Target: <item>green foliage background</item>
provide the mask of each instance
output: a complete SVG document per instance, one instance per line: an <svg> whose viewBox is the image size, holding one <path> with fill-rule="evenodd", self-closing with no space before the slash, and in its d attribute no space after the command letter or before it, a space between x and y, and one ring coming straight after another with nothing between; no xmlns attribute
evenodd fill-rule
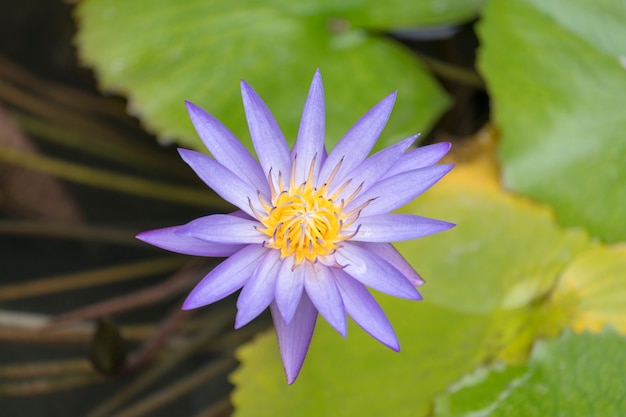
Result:
<svg viewBox="0 0 626 417"><path fill-rule="evenodd" d="M379 148L418 131L427 132L449 104L449 98L414 54L380 32L392 29L463 23L480 16L476 26L480 44L477 66L491 98L493 130L484 131L489 147L471 162L461 162L444 181L402 210L455 222L459 227L442 234L397 246L427 280L421 304L378 297L397 331L403 348L399 354L389 351L352 325L345 341L324 324L319 325L301 375L294 386L286 386L274 336L266 333L239 351L241 366L233 375L236 416L380 416L499 416L516 409L524 415L616 415L623 405L626 260L626 136L626 3L615 0L595 0L385 1L218 1L191 0L183 4L162 0L84 0L75 10L81 28L77 42L84 62L94 67L103 89L128 95L131 111L164 141L175 140L188 147L203 149L184 112L183 100L190 100L210 111L250 147L237 87L243 77L266 99L288 138L294 138L309 81L316 67L322 70L326 90L328 117L327 143L330 148L360 115L394 89L400 90L396 108ZM591 376L573 384L573 375ZM602 368L602 380L591 379Z"/></svg>

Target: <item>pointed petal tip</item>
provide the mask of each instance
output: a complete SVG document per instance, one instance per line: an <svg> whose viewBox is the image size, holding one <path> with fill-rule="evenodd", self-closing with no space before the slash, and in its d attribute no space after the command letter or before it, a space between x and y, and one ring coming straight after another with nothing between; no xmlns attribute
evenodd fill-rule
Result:
<svg viewBox="0 0 626 417"><path fill-rule="evenodd" d="M202 115L207 113L204 109L188 100L185 100L185 106L187 110L188 115L192 118L192 122L193 124L193 116L195 116Z"/></svg>
<svg viewBox="0 0 626 417"><path fill-rule="evenodd" d="M237 330L246 325L250 321L247 321L243 320L238 312L235 319L234 329Z"/></svg>
<svg viewBox="0 0 626 417"><path fill-rule="evenodd" d="M285 370L285 372L287 383L288 385L292 385L295 381L297 379L298 373L294 374L296 375L291 375L287 373L287 370Z"/></svg>
<svg viewBox="0 0 626 417"><path fill-rule="evenodd" d="M409 144L405 150L405 151L409 149L408 148L414 144L421 135L421 133L417 133L407 138L405 141L409 141Z"/></svg>
<svg viewBox="0 0 626 417"><path fill-rule="evenodd" d="M251 97L256 97L257 95L256 91L244 80L243 79L240 81L240 85L241 95L244 101L244 105Z"/></svg>
<svg viewBox="0 0 626 417"><path fill-rule="evenodd" d="M389 101L391 102L390 105L393 106L397 97L398 90L395 90L387 96L381 101L385 102Z"/></svg>
<svg viewBox="0 0 626 417"><path fill-rule="evenodd" d="M154 245L155 241L154 236L162 229L156 229L154 230L149 230L140 232L135 235L135 238L145 243L152 245Z"/></svg>
<svg viewBox="0 0 626 417"><path fill-rule="evenodd" d="M419 291L418 291L416 286L412 283L411 284L413 291L408 291L397 297L402 298L414 301L422 301L423 297Z"/></svg>
<svg viewBox="0 0 626 417"><path fill-rule="evenodd" d="M198 308L204 306L203 304L197 302L197 300L193 299L192 300L191 293L183 303L181 307L182 310L190 310Z"/></svg>
<svg viewBox="0 0 626 417"><path fill-rule="evenodd" d="M413 145L420 135L420 133L418 133L405 139L400 142L403 143L404 143L404 151L406 151Z"/></svg>
<svg viewBox="0 0 626 417"><path fill-rule="evenodd" d="M260 311L259 310L251 311L245 306L241 306L238 302L237 306L238 310L236 314L234 326L235 329L239 329L250 323L266 310L265 309Z"/></svg>
<svg viewBox="0 0 626 417"><path fill-rule="evenodd" d="M154 236L159 237L160 232L164 230L164 229L151 229L153 230L148 230L140 232L135 235L135 238L139 240L148 244L153 245L154 245L159 242L154 238L156 237ZM169 229L170 228L165 228L165 229Z"/></svg>
<svg viewBox="0 0 626 417"><path fill-rule="evenodd" d="M284 363L283 362L283 367L287 382L288 385L291 385L295 382L299 375L303 366L304 361L304 357L302 360L303 361L298 364L294 364L288 365Z"/></svg>
<svg viewBox="0 0 626 417"><path fill-rule="evenodd" d="M442 176L445 175L451 171L455 166L455 164L440 164L439 167L441 167L443 174Z"/></svg>
<svg viewBox="0 0 626 417"><path fill-rule="evenodd" d="M441 147L446 149L446 152L450 150L452 146L452 143L450 142L441 142L439 143Z"/></svg>
<svg viewBox="0 0 626 417"><path fill-rule="evenodd" d="M389 336L383 339L372 335L370 332L370 334L373 338L388 348L396 352L400 352L400 346L399 341L397 337L394 332L389 338Z"/></svg>
<svg viewBox="0 0 626 417"><path fill-rule="evenodd" d="M323 85L321 73L319 69L318 68L314 74L311 84L311 87L319 88L323 88Z"/></svg>
<svg viewBox="0 0 626 417"><path fill-rule="evenodd" d="M249 93L250 91L254 92L254 89L243 79L241 79L240 84L240 86L242 93Z"/></svg>
<svg viewBox="0 0 626 417"><path fill-rule="evenodd" d="M188 155L194 152L188 149L182 148L177 148L177 151L181 157L182 158L184 159L186 154L187 155Z"/></svg>

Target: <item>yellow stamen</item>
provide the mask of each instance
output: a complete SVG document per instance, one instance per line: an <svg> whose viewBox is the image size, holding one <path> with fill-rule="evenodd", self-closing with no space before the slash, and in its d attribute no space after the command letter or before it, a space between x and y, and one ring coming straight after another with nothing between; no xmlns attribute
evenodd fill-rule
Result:
<svg viewBox="0 0 626 417"><path fill-rule="evenodd" d="M315 156L311 162L307 180L303 184L296 185L294 179L296 171L292 170L289 188L285 190L281 173L278 176L276 186L272 180L272 174L268 175L270 182L271 202L266 202L260 194L258 197L261 205L267 214L262 216L254 209L255 214L264 227L261 231L269 237L264 246L280 250L282 258L295 256L295 266L306 260L314 263L318 258L330 255L339 247L341 242L354 236L358 231L347 235L345 229L357 220L361 209L369 202L348 213L344 212L344 201L335 203L334 197L347 186L347 182L331 196L326 194L343 161L337 164L322 187L318 188L313 187ZM352 200L360 190L360 186L347 200Z"/></svg>

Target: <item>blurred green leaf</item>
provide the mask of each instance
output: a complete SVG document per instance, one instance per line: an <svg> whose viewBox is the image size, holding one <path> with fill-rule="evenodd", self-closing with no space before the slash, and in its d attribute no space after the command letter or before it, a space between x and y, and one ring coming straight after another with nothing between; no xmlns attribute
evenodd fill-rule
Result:
<svg viewBox="0 0 626 417"><path fill-rule="evenodd" d="M488 374L483 370L461 381L447 394L436 400L435 417L446 417L552 416L584 417L593 416L620 416L626 408L623 379L626 368L626 338L621 337L608 328L599 334L586 333L577 335L567 333L557 340L539 342L535 347L527 365L519 367L495 368Z"/></svg>
<svg viewBox="0 0 626 417"><path fill-rule="evenodd" d="M289 141L296 137L302 107L315 69L320 68L324 78L327 100L327 143L332 146L363 113L392 91L399 90L398 102L380 147L420 131L427 131L448 104L448 99L436 82L411 52L392 39L381 34L380 30L400 27L455 23L473 18L482 0L470 0L409 2L401 0L377 2L371 0L327 1L258 1L195 0L179 3L163 0L85 0L76 9L79 26L77 43L83 62L94 67L103 90L127 94L131 111L164 140L177 140L185 146L204 150L185 112L183 100L189 100L203 107L219 119L250 147L250 142L238 90L240 78L248 81L268 103Z"/></svg>
<svg viewBox="0 0 626 417"><path fill-rule="evenodd" d="M270 331L239 350L238 357L243 365L230 377L237 387L233 395L237 417L292 416L381 416L408 417L425 416L430 408L433 395L444 390L447 385L473 369L489 354L484 348L488 336L489 316L458 313L426 302L414 302L381 296L379 300L394 325L401 343L401 352L397 353L386 348L354 325L349 326L349 337L345 340L320 319L309 352L300 376L293 386L286 385L274 333Z"/></svg>
<svg viewBox="0 0 626 417"><path fill-rule="evenodd" d="M307 0L295 2L290 2L282 0L272 0L276 7L285 7L297 9L303 14L310 14L314 9L318 13L324 13L328 15L336 15L348 21L354 26L375 29L403 28L421 26L446 25L466 22L476 17L485 0L452 0L448 1L426 0L417 2L404 0L391 0L384 2L377 0L344 0L340 2L333 0Z"/></svg>
<svg viewBox="0 0 626 417"><path fill-rule="evenodd" d="M566 226L582 226L606 241L614 242L626 239L626 223L623 218L626 201L626 119L623 112L626 107L626 19L626 3L609 0L559 0L546 2L538 0L488 1L479 29L481 44L479 66L489 86L496 120L502 132L501 156L506 186L554 207L559 221Z"/></svg>
<svg viewBox="0 0 626 417"><path fill-rule="evenodd" d="M563 272L554 291L551 301L555 307L563 309L570 325L576 332L585 329L598 331L608 324L626 335L626 245L622 245L597 247L580 254Z"/></svg>
<svg viewBox="0 0 626 417"><path fill-rule="evenodd" d="M473 313L488 313L498 309L516 309L542 297L551 289L559 273L575 255L590 245L587 236L579 231L565 231L557 226L551 213L547 208L505 192L500 188L492 174L484 172L479 164L463 164L457 166L450 174L426 194L403 207L401 211L454 222L458 225L450 231L421 239L397 243L396 247L427 280L426 285L420 289L425 299L454 310Z"/></svg>
<svg viewBox="0 0 626 417"><path fill-rule="evenodd" d="M560 231L547 209L503 192L492 170L485 170L481 164L463 164L458 166L443 180L404 211L458 222L460 226L447 232L398 245L402 253L421 270L428 282L421 290L426 301L417 303L382 296L378 297L396 330L402 345L402 352L397 354L381 346L362 332L352 328L345 342L320 319L303 371L294 386L286 386L274 335L268 334L240 351L241 368L232 376L237 387L234 398L238 416L317 416L321 415L352 416L423 416L429 412L432 398L449 384L478 365L499 358L522 363L538 334L554 334L562 329L562 323L546 317L536 304L548 293L562 269L575 255L589 246L590 242L583 233Z"/></svg>

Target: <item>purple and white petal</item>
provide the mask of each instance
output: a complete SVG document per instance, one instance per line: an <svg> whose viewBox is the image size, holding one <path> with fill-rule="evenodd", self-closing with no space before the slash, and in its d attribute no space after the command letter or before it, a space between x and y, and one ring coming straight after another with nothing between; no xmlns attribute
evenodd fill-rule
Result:
<svg viewBox="0 0 626 417"><path fill-rule="evenodd" d="M394 92L382 100L371 109L353 126L333 149L329 154L321 170L318 180L318 184L325 182L338 163L343 160L341 167L338 172L337 177L343 177L365 159L370 152L385 126L391 113L396 97L396 93Z"/></svg>
<svg viewBox="0 0 626 417"><path fill-rule="evenodd" d="M346 234L351 234L357 232L350 240L355 241L378 242L393 242L414 239L443 231L455 226L454 224L439 220L408 214L380 214L380 215L360 217L357 222L345 229Z"/></svg>
<svg viewBox="0 0 626 417"><path fill-rule="evenodd" d="M376 183L382 176L387 171L398 161L412 143L413 143L417 136L413 136L384 149L369 157L356 167L344 177L335 181L329 190L329 194L332 194L349 179L350 182L342 191L336 200L340 201L347 198L351 195L360 187L362 193Z"/></svg>
<svg viewBox="0 0 626 417"><path fill-rule="evenodd" d="M375 253L390 264L392 265L406 277L412 285L416 287L424 284L424 281L421 277L415 270L404 258L391 244L387 243L355 242L355 244L371 252Z"/></svg>
<svg viewBox="0 0 626 417"><path fill-rule="evenodd" d="M189 116L199 136L209 151L217 161L242 179L250 183L264 194L269 193L267 181L259 164L237 138L220 122L206 111L192 103L187 101L186 104Z"/></svg>
<svg viewBox="0 0 626 417"><path fill-rule="evenodd" d="M319 263L313 264L306 262L298 267L306 269L305 273L304 286L307 294L320 314L325 318L328 323L344 337L346 336L347 328L347 321L343 302L334 278L327 267Z"/></svg>
<svg viewBox="0 0 626 417"><path fill-rule="evenodd" d="M189 236L183 236L178 234L179 230L185 227L184 225L164 228L142 232L136 235L136 238L154 246L177 253L199 256L216 257L225 257L233 254L244 247L242 245L230 245L210 243L205 241L199 240Z"/></svg>
<svg viewBox="0 0 626 417"><path fill-rule="evenodd" d="M210 242L229 244L249 244L256 243L261 244L269 238L257 229L262 226L258 221L246 219L232 215L216 214L196 219L181 227L178 233L185 236L189 236Z"/></svg>
<svg viewBox="0 0 626 417"><path fill-rule="evenodd" d="M341 294L346 311L358 325L373 337L388 347L396 351L400 349L398 340L391 324L382 309L364 285L359 282L340 269L336 269L332 271L336 278L337 286Z"/></svg>
<svg viewBox="0 0 626 417"><path fill-rule="evenodd" d="M313 179L315 183L320 170L324 146L325 132L325 112L324 93L320 71L317 70L312 81L309 92L303 111L297 139L292 150L292 160L295 160L295 184L299 185L307 180L312 160L315 159L313 174Z"/></svg>
<svg viewBox="0 0 626 417"><path fill-rule="evenodd" d="M444 156L445 156L451 147L450 142L442 142L414 149L404 154L394 166L385 173L381 178L385 178L409 171L422 168L433 165L439 161Z"/></svg>
<svg viewBox="0 0 626 417"><path fill-rule="evenodd" d="M288 323L292 320L304 289L304 281L305 277L303 268L294 268L294 257L290 256L282 260L282 264L278 272L278 276L276 281L275 296L276 304L285 322Z"/></svg>
<svg viewBox="0 0 626 417"><path fill-rule="evenodd" d="M199 135L213 157L180 148L180 155L209 187L239 209L231 214L215 214L199 218L185 225L139 233L138 238L159 247L177 252L205 256L230 256L201 280L182 305L185 310L213 303L242 289L237 301L236 328L243 327L270 306L288 384L293 383L301 370L319 313L342 335L346 335L348 314L369 334L393 350L399 350L398 340L389 321L367 287L396 297L421 300L417 287L425 282L389 242L413 239L448 229L454 224L413 215L390 213L428 189L451 169L452 165L435 165L450 148L450 144L442 143L407 151L416 137L406 139L368 157L390 116L397 93L387 96L361 117L329 153L325 148L325 105L322 81L319 69L314 75L304 107L296 142L291 152L272 113L256 92L245 81L240 82L244 108L258 162L223 124L199 107L187 101L188 113ZM292 245L295 230L302 231L298 245ZM307 257L302 260L301 245L307 245Z"/></svg>
<svg viewBox="0 0 626 417"><path fill-rule="evenodd" d="M255 187L251 184L243 180L228 169L212 158L197 152L184 149L178 149L179 153L183 159L206 184L225 200L236 206L249 215L255 217L254 213L250 207L250 201L256 201L258 192Z"/></svg>
<svg viewBox="0 0 626 417"><path fill-rule="evenodd" d="M317 318L317 311L306 294L303 294L292 321L288 323L284 320L275 303L270 306L275 327L281 356L288 384L292 384L295 380L300 372L303 362L308 350Z"/></svg>
<svg viewBox="0 0 626 417"><path fill-rule="evenodd" d="M242 287L251 276L257 265L264 256L267 256L267 249L260 245L248 245L228 258L217 266L202 279L191 292L183 304L183 309L187 310L207 305L222 299L233 293Z"/></svg>
<svg viewBox="0 0 626 417"><path fill-rule="evenodd" d="M403 173L381 180L369 189L361 194L345 207L347 212L365 203L370 200L372 200L361 212L361 216L369 216L388 213L404 205L412 200L425 191L438 181L453 168L453 165L436 165Z"/></svg>
<svg viewBox="0 0 626 417"><path fill-rule="evenodd" d="M281 264L280 259L280 252L275 250L269 250L265 258L261 260L251 277L244 286L238 298L237 303L238 312L236 316L235 327L237 329L245 325L262 313L270 304L274 299L276 281Z"/></svg>
<svg viewBox="0 0 626 417"><path fill-rule="evenodd" d="M340 265L344 266L343 271L344 271L360 282L378 291L397 297L416 300L420 300L422 297L416 289L402 273L382 258L372 252L352 243L344 242L342 247L338 249L335 254L335 259Z"/></svg>
<svg viewBox="0 0 626 417"><path fill-rule="evenodd" d="M268 107L253 89L243 80L241 82L241 90L245 112L253 144L263 171L266 176L272 169L275 174L282 173L283 179L288 180L291 165L289 148L280 129Z"/></svg>

